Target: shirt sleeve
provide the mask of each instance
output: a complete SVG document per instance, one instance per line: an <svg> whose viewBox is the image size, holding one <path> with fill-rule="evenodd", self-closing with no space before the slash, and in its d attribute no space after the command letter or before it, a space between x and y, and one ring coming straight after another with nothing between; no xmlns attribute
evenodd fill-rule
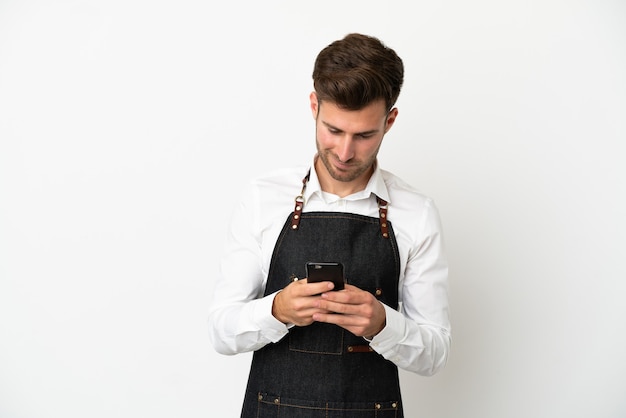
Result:
<svg viewBox="0 0 626 418"><path fill-rule="evenodd" d="M385 305L387 326L371 340L370 344L374 350L401 368L425 376L433 375L442 369L447 362L451 341L448 299L448 266L444 254L442 231L440 220L436 206L429 200L417 235L419 239L411 248L404 274L402 289L402 302L399 312Z"/></svg>
<svg viewBox="0 0 626 418"><path fill-rule="evenodd" d="M224 251L220 264L220 270L214 289L209 315L209 337L216 351L220 353L229 355L256 350L271 342L277 342L288 333L288 327L272 315L272 305L276 293L263 297L265 280L261 264L261 238L255 227L256 212L254 208L255 190L249 187L244 194L247 198L240 201L233 211L229 229L225 240Z"/></svg>

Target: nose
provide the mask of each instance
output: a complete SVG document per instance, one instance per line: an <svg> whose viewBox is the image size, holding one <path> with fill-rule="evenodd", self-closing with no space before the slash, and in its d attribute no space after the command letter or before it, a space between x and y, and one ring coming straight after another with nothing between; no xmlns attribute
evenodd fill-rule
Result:
<svg viewBox="0 0 626 418"><path fill-rule="evenodd" d="M337 148L337 156L341 162L347 162L354 157L354 148L353 139L346 135L340 141Z"/></svg>

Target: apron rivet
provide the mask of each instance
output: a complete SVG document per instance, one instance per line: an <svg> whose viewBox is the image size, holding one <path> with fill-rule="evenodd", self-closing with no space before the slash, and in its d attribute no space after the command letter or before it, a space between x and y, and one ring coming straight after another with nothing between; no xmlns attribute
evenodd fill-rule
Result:
<svg viewBox="0 0 626 418"><path fill-rule="evenodd" d="M275 404L279 404L280 403L280 399L278 398L277 397L274 401Z"/></svg>
<svg viewBox="0 0 626 418"><path fill-rule="evenodd" d="M381 405L378 403L375 404L375 409L381 409Z"/></svg>
<svg viewBox="0 0 626 418"><path fill-rule="evenodd" d="M393 408L397 408L397 403L395 402L393 402L392 405Z"/></svg>
<svg viewBox="0 0 626 418"><path fill-rule="evenodd" d="M258 394L260 395L258 395L258 399L260 402L263 398L263 395Z"/></svg>

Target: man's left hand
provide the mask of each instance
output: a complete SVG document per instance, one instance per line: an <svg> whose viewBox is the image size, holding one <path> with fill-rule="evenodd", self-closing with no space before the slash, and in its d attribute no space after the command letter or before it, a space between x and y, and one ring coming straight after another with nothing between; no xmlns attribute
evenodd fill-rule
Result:
<svg viewBox="0 0 626 418"><path fill-rule="evenodd" d="M370 338L379 333L385 327L386 315L385 310L382 304L370 293L348 284L346 284L345 289L340 291L331 291L323 293L320 300L316 303L318 308L332 312L330 313L317 313L313 315L313 320L321 322L336 324L358 336L362 336Z"/></svg>

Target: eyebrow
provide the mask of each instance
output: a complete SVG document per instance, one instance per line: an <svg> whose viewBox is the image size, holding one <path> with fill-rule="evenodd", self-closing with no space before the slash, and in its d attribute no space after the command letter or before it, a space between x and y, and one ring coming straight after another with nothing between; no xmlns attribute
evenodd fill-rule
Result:
<svg viewBox="0 0 626 418"><path fill-rule="evenodd" d="M354 133L354 135L362 135L364 136L373 134L378 132L380 130L378 129L372 129L372 130ZM324 121L321 121L323 125L330 129L335 130L339 132L345 132L345 131L328 123Z"/></svg>

